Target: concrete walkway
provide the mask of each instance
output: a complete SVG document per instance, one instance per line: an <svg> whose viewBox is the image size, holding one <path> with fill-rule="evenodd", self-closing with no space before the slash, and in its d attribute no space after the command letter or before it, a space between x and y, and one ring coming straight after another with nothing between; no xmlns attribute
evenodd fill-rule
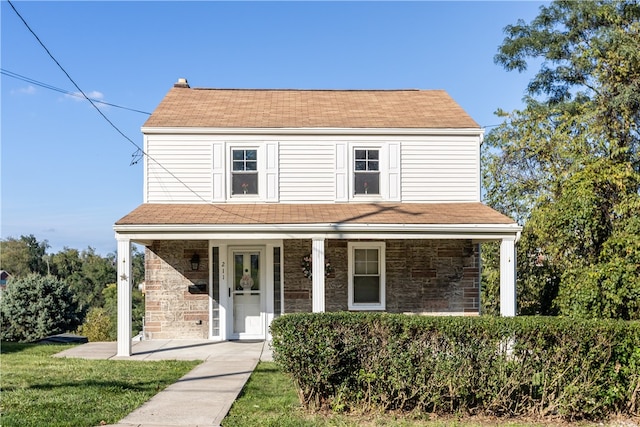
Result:
<svg viewBox="0 0 640 427"><path fill-rule="evenodd" d="M272 354L268 343L261 341L241 341L219 342L188 340L148 340L134 343L131 357L116 357L116 343L110 342L89 343L58 353L56 357L73 357L91 359L134 360L146 361L161 360L203 360L203 362L179 380L162 391L111 427L162 427L181 426L186 427L219 426L256 366L259 360L272 361Z"/></svg>

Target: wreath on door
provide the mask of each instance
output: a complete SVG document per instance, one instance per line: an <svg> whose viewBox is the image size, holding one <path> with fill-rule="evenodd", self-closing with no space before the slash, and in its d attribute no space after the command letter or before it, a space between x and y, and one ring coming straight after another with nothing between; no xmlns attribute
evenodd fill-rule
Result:
<svg viewBox="0 0 640 427"><path fill-rule="evenodd" d="M309 254L302 257L301 265L303 274L308 279L312 280L312 254ZM325 257L325 278L329 276L333 272L333 268L330 262Z"/></svg>

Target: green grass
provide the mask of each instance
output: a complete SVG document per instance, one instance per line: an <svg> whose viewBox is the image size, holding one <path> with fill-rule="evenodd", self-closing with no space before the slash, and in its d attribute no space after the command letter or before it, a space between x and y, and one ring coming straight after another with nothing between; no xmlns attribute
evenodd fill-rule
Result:
<svg viewBox="0 0 640 427"><path fill-rule="evenodd" d="M281 371L274 362L260 362L222 424L225 427L249 427L260 426L283 427L323 427L334 426L338 427L375 426L400 427L485 427L499 425L505 427L515 427L570 426L577 427L638 425L635 419L631 424L624 421L617 423L567 423L548 420L537 422L522 420L509 420L493 418L438 417L431 414L353 414L311 413L302 408L299 402L296 390L291 379Z"/></svg>
<svg viewBox="0 0 640 427"><path fill-rule="evenodd" d="M0 388L2 397L0 405L2 427L21 426L68 426L79 427L115 423L160 391L177 380L200 362L169 361L149 362L130 361L88 360L51 357L57 353L73 346L67 345L45 345L1 343L1 375Z"/></svg>
<svg viewBox="0 0 640 427"><path fill-rule="evenodd" d="M282 372L274 362L260 362L222 424L226 427L246 427L261 426L284 427L339 426L389 426L398 427L421 426L462 426L469 427L477 424L435 421L428 420L429 416L420 416L402 415L365 415L322 413L311 413L307 411L300 405L294 385L290 378Z"/></svg>

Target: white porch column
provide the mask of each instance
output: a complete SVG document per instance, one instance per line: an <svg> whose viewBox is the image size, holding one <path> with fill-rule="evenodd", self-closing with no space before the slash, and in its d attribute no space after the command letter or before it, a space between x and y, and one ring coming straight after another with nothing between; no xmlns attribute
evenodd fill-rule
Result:
<svg viewBox="0 0 640 427"><path fill-rule="evenodd" d="M117 356L131 356L132 339L131 335L132 323L132 279L131 274L132 270L131 253L131 243L129 239L122 239L118 237L117 244Z"/></svg>
<svg viewBox="0 0 640 427"><path fill-rule="evenodd" d="M500 314L503 316L511 317L516 315L516 261L515 238L515 237L502 238L500 246Z"/></svg>
<svg viewBox="0 0 640 427"><path fill-rule="evenodd" d="M313 238L312 243L312 312L325 312L325 273L324 238Z"/></svg>

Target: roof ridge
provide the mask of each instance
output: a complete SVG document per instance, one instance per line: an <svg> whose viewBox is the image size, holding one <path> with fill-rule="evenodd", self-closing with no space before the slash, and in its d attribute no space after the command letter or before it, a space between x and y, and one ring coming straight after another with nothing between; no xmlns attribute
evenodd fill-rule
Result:
<svg viewBox="0 0 640 427"><path fill-rule="evenodd" d="M193 90L198 90L243 91L292 91L315 92L405 92L409 91L418 92L423 92L444 91L444 89L421 89L413 88L381 89L305 89L283 88L219 88L197 87L192 87Z"/></svg>
<svg viewBox="0 0 640 427"><path fill-rule="evenodd" d="M144 126L148 127L263 128L372 128L380 129L413 128L427 129L438 128L479 128L479 126L444 89L282 89L272 88L257 89L243 88L196 88L189 90L185 84L171 88Z"/></svg>

